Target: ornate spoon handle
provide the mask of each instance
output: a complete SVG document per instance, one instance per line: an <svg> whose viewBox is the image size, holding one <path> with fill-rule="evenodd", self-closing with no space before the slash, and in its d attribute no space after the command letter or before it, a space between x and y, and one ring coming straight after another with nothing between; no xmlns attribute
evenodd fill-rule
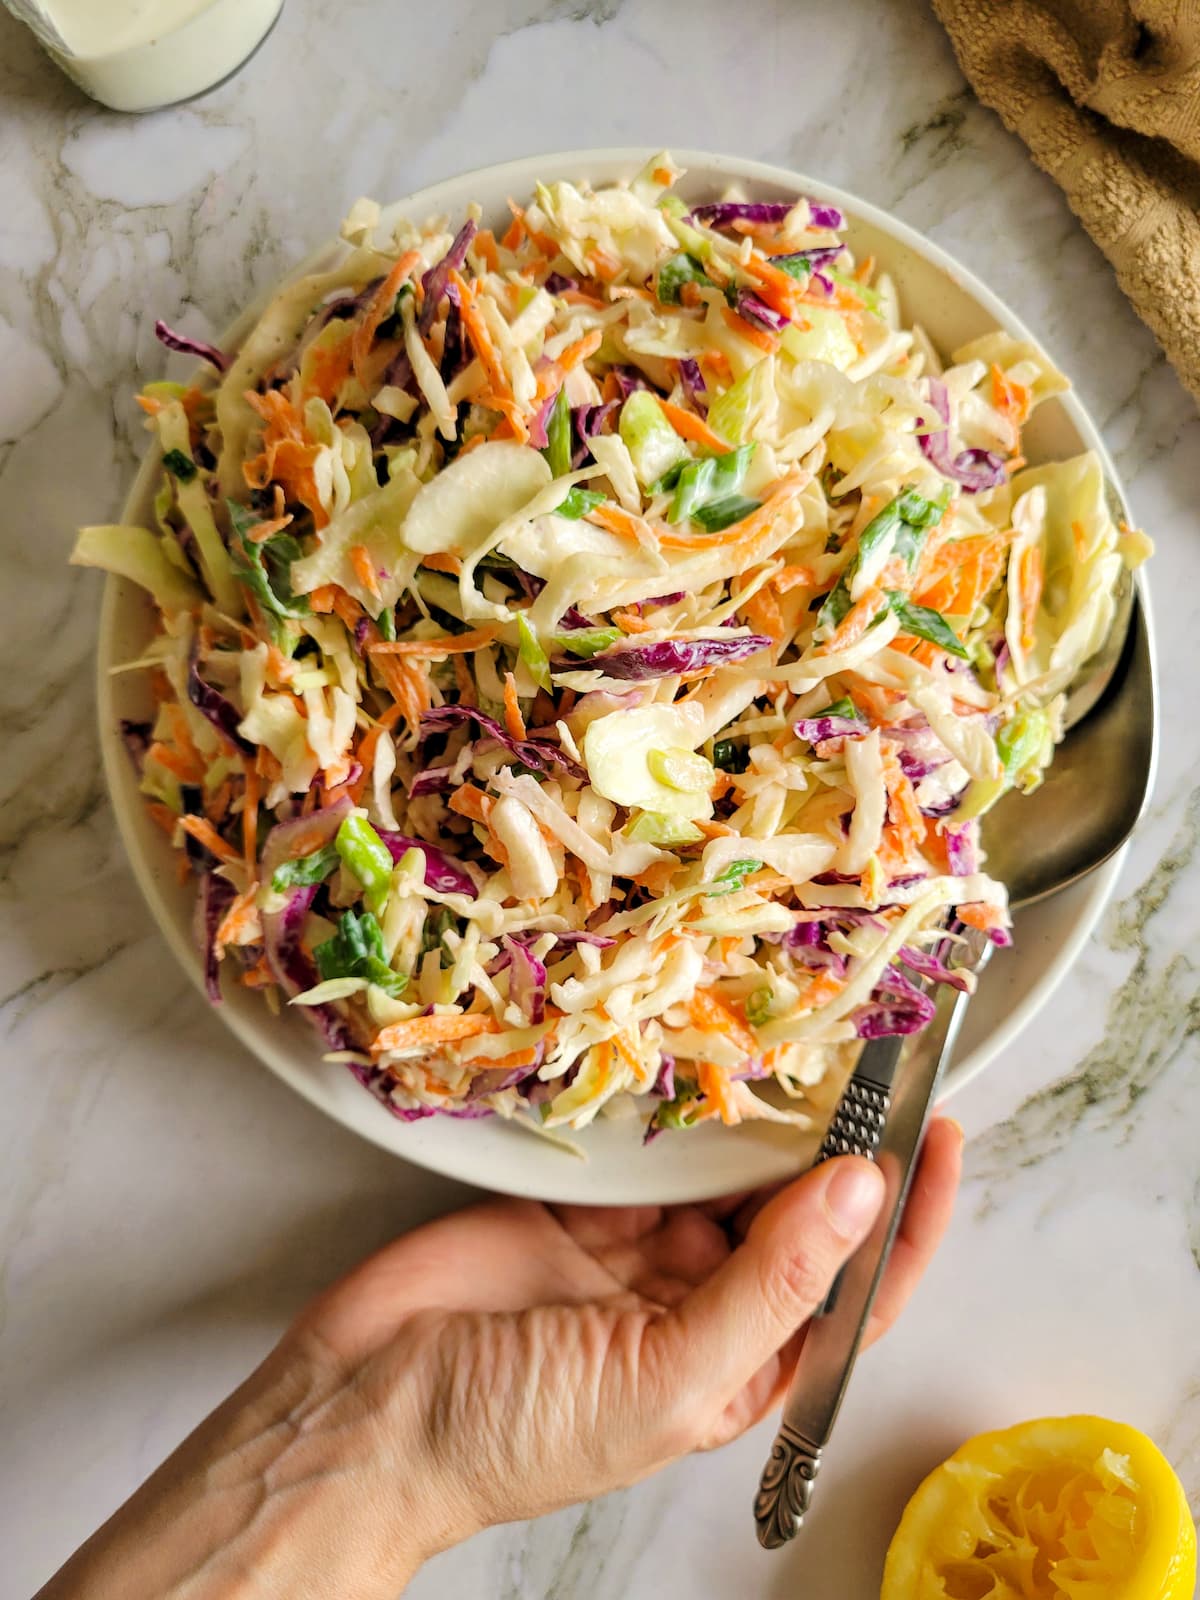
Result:
<svg viewBox="0 0 1200 1600"><path fill-rule="evenodd" d="M874 1230L847 1264L823 1311L808 1328L779 1429L753 1505L759 1540L766 1548L776 1548L795 1536L808 1510L817 1473L848 1383L893 1240L941 1073L964 1013L967 995L945 987L938 997L936 1015L924 1032L901 1044L891 1037L866 1044L817 1157L821 1160L849 1152L875 1158L886 1181L885 1200ZM963 966L981 969L991 948L981 939L969 941Z"/></svg>

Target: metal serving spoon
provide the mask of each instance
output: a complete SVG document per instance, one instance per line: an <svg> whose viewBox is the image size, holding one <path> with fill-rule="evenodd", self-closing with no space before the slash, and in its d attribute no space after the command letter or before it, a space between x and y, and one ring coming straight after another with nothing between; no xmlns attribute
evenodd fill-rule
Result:
<svg viewBox="0 0 1200 1600"><path fill-rule="evenodd" d="M943 1067L965 1012L967 995L944 987L937 996L937 1012L925 1032L910 1039L881 1038L865 1045L816 1159L854 1152L877 1160L886 1182L886 1198L875 1228L845 1268L831 1296L808 1330L754 1507L759 1541L769 1549L788 1542L801 1525L883 1274ZM1032 904L1070 885L1109 859L1129 838L1149 799L1156 761L1157 697L1148 618L1127 572L1118 587L1115 618L1103 648L1081 668L1068 692L1065 736L1043 785L1031 796L1006 795L983 820L988 872L1007 884L1014 910ZM957 954L959 965L980 972L991 954L989 941L972 933ZM1116 521L1125 511L1110 485L1107 495Z"/></svg>

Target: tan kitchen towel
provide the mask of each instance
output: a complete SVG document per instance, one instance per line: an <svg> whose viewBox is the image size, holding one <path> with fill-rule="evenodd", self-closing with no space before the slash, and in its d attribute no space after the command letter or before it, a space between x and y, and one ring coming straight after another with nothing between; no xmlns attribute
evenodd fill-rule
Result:
<svg viewBox="0 0 1200 1600"><path fill-rule="evenodd" d="M1184 383L1200 400L1200 0L933 0L963 69L980 99L1025 141L1038 164L1062 186L1071 207L1114 266L1119 283L1160 342Z"/></svg>

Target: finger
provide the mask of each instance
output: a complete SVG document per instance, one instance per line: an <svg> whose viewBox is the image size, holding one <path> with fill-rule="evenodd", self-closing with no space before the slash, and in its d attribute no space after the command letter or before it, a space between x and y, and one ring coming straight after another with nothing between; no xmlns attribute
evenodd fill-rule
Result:
<svg viewBox="0 0 1200 1600"><path fill-rule="evenodd" d="M671 1315L648 1330L657 1360L650 1367L672 1380L683 1367L698 1375L697 1388L706 1390L709 1403L724 1404L777 1353L823 1299L835 1274L870 1228L883 1198L883 1177L871 1163L856 1157L832 1160L809 1172L771 1201L757 1217L743 1245Z"/></svg>
<svg viewBox="0 0 1200 1600"><path fill-rule="evenodd" d="M694 1287L709 1278L729 1257L731 1248L727 1235L717 1222L706 1216L698 1208L686 1207L669 1215L663 1226L640 1243L641 1260L646 1271L671 1275ZM635 1278L632 1286L640 1289L641 1283Z"/></svg>
<svg viewBox="0 0 1200 1600"><path fill-rule="evenodd" d="M927 1268L948 1227L952 1215L962 1168L963 1132L958 1123L948 1118L937 1118L930 1124L894 1245L875 1302L865 1339L867 1345L882 1335L896 1321Z"/></svg>
<svg viewBox="0 0 1200 1600"><path fill-rule="evenodd" d="M660 1205L616 1207L569 1205L556 1205L548 1208L575 1242L583 1249L593 1251L622 1243L634 1243L659 1226L665 1213Z"/></svg>
<svg viewBox="0 0 1200 1600"><path fill-rule="evenodd" d="M649 1281L665 1274L691 1288L704 1281L729 1256L731 1245L723 1229L696 1207L683 1207L668 1213L662 1225L633 1243L618 1242L591 1251L593 1258L622 1285L655 1300L662 1299L645 1286Z"/></svg>

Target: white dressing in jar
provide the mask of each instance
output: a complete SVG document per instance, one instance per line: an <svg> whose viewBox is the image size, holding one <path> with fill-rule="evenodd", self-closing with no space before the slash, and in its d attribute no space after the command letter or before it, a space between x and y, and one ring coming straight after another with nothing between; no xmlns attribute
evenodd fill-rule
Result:
<svg viewBox="0 0 1200 1600"><path fill-rule="evenodd" d="M38 0L42 16L58 35L57 43L45 25L36 29L59 66L91 96L116 110L142 111L168 105L206 91L241 66L263 39L281 11L282 0Z"/></svg>

